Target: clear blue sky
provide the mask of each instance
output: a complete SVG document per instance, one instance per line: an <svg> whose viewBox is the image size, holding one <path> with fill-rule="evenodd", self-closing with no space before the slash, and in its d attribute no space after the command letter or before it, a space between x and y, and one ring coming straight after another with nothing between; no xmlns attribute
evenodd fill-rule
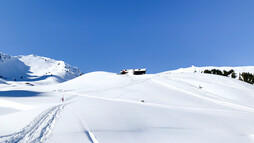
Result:
<svg viewBox="0 0 254 143"><path fill-rule="evenodd" d="M34 54L48 57L59 60L63 60L72 65L79 67L83 72L102 71L118 72L121 68L147 68L150 73L155 73L193 65L198 66L232 66L253 65L254 61L254 0L0 0L0 51L12 55L21 55Z"/></svg>

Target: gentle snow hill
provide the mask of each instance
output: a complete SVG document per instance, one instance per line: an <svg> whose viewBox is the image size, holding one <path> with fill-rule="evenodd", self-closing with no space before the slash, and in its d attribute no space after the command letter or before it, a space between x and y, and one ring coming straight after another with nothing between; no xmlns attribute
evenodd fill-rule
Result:
<svg viewBox="0 0 254 143"><path fill-rule="evenodd" d="M222 71L224 70L228 71L232 69L236 72L234 73L238 73L237 74L245 72L254 73L254 66L247 66L231 67L227 66L223 67L210 66L204 67L199 67L191 66L193 67L183 68L182 68L175 70L164 72L165 73L193 73L195 72L200 73L206 70L207 69L209 70L214 69L218 69Z"/></svg>
<svg viewBox="0 0 254 143"><path fill-rule="evenodd" d="M20 81L37 82L41 84L44 83L41 81L43 81L48 84L49 83L57 83L66 81L82 75L82 72L77 68L66 63L62 61L59 61L44 57L34 55L20 56L12 56L1 53L0 54L0 73L1 79L8 81Z"/></svg>
<svg viewBox="0 0 254 143"><path fill-rule="evenodd" d="M118 75L114 73L102 72L92 72L61 83L41 86L27 86L23 84L18 84L15 86L6 86L6 84L0 84L0 143L5 142L16 142L23 143L27 142L66 143L78 142L97 143L166 143L172 142L179 143L254 143L254 130L253 126L254 120L254 86L236 79L222 76L189 72L189 73L176 72L141 75ZM60 101L63 96L66 102Z"/></svg>

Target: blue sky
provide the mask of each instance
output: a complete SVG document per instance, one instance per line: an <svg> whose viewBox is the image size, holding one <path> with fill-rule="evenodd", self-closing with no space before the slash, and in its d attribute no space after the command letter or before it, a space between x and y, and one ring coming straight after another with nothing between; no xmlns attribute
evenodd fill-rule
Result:
<svg viewBox="0 0 254 143"><path fill-rule="evenodd" d="M253 65L254 41L254 0L73 0L1 0L0 5L0 51L12 55L20 55L35 54L65 61L70 64L79 67L83 72L102 71L118 72L121 68L147 68L150 73L155 73L193 65L198 66L232 66Z"/></svg>

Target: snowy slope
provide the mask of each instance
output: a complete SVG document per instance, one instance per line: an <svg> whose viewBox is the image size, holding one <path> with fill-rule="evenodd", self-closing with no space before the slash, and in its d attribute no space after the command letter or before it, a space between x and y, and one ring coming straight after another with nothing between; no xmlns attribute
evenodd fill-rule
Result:
<svg viewBox="0 0 254 143"><path fill-rule="evenodd" d="M165 72L168 73L193 73L195 72L200 73L207 69L209 70L214 69L218 69L222 71L224 70L228 71L232 69L236 72L234 73L238 73L237 74L245 72L254 73L254 66L248 66L232 67L227 66L223 67L208 66L206 67L197 67L193 66L191 67L185 68L181 68L176 70Z"/></svg>
<svg viewBox="0 0 254 143"><path fill-rule="evenodd" d="M54 83L66 81L82 75L82 72L77 68L69 65L62 61L57 61L49 58L37 56L36 55L20 56L11 56L1 53L0 54L0 75L2 79L2 80L13 81L23 81L36 82L40 82L44 81L45 83ZM46 82L46 78L48 82Z"/></svg>
<svg viewBox="0 0 254 143"><path fill-rule="evenodd" d="M178 72L169 74L168 72L163 73L137 76L133 75L118 75L113 73L101 72L92 72L62 83L58 84L39 86L31 86L19 85L12 87L1 84L0 99L0 110L0 142L54 142L68 143L72 142L113 143L152 143L156 142L163 143L173 142L178 143L187 143L191 142L200 143L223 143L228 142L233 143L237 143L241 142L248 143L254 142L254 128L252 127L254 120L254 86L250 84L234 79L222 76L197 73L184 73ZM63 97L65 98L65 102L59 101Z"/></svg>

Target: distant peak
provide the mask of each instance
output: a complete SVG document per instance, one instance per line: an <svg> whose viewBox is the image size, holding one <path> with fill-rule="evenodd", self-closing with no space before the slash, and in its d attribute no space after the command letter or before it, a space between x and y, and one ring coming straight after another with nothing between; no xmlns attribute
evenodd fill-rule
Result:
<svg viewBox="0 0 254 143"><path fill-rule="evenodd" d="M20 81L31 81L29 82L43 80L50 79L47 81L51 81L53 80L59 83L59 82L63 82L74 78L79 76L83 74L77 67L69 65L63 61L60 61L56 60L46 57L39 56L32 54L28 55L12 56L0 52L0 79L2 78L1 77L7 80Z"/></svg>
<svg viewBox="0 0 254 143"><path fill-rule="evenodd" d="M9 59L11 59L11 56L3 53L1 51L0 53L0 61L3 62Z"/></svg>
<svg viewBox="0 0 254 143"><path fill-rule="evenodd" d="M27 56L37 57L37 55L31 54Z"/></svg>

